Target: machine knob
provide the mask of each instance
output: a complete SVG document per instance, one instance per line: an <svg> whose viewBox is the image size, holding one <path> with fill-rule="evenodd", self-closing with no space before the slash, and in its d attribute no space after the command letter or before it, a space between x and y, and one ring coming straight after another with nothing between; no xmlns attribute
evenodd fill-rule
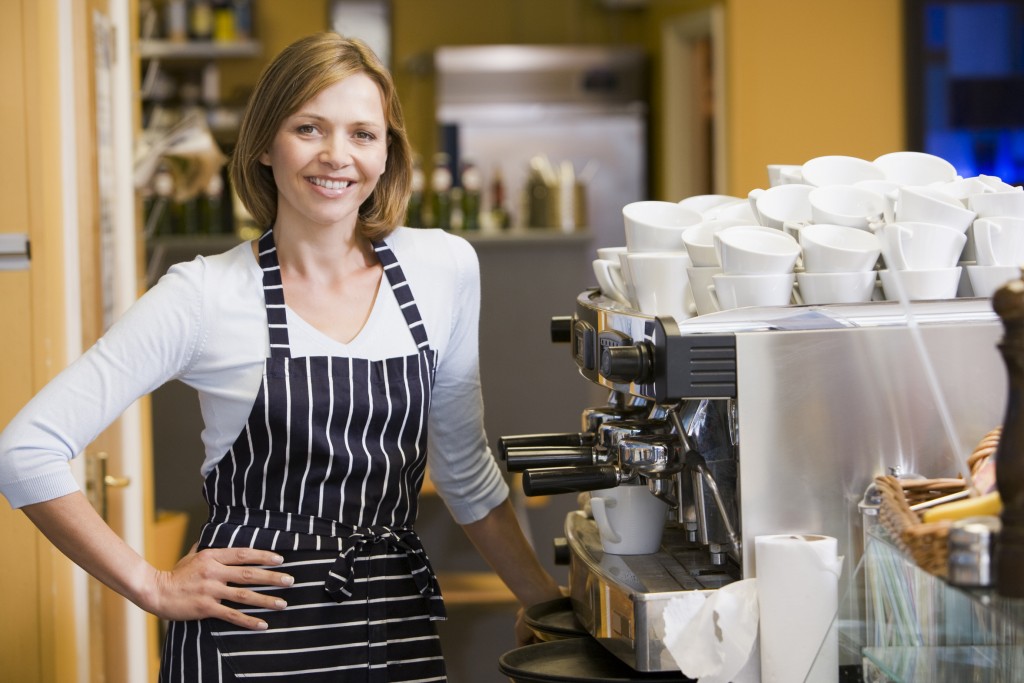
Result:
<svg viewBox="0 0 1024 683"><path fill-rule="evenodd" d="M551 341L554 343L570 343L572 339L573 320L573 316L554 316L551 318L550 329Z"/></svg>
<svg viewBox="0 0 1024 683"><path fill-rule="evenodd" d="M555 565L562 566L566 566L570 564L571 560L571 555L567 539L564 537L557 537L553 539L554 561Z"/></svg>
<svg viewBox="0 0 1024 683"><path fill-rule="evenodd" d="M606 347L602 350L600 362L600 374L607 379L614 382L641 383L649 382L653 377L653 352L648 342L641 342L630 346L616 346Z"/></svg>

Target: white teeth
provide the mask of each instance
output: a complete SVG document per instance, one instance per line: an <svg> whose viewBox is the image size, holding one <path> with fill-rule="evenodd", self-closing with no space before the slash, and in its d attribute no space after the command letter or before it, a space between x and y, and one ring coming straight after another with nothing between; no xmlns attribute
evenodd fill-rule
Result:
<svg viewBox="0 0 1024 683"><path fill-rule="evenodd" d="M310 180L313 184L323 187L327 189L336 190L344 189L350 185L350 181L337 181L315 177L310 178Z"/></svg>

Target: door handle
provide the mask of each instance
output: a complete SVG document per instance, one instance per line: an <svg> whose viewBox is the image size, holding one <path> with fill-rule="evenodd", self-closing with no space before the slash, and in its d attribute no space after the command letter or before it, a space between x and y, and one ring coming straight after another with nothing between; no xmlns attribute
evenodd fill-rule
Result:
<svg viewBox="0 0 1024 683"><path fill-rule="evenodd" d="M9 270L28 270L30 258L30 245L27 233L6 233L0 235L0 271Z"/></svg>
<svg viewBox="0 0 1024 683"><path fill-rule="evenodd" d="M86 485L87 496L95 509L99 512L102 518L106 520L108 516L108 488L125 488L131 484L130 477L112 475L107 472L109 456L106 452L98 452L86 455L87 468Z"/></svg>

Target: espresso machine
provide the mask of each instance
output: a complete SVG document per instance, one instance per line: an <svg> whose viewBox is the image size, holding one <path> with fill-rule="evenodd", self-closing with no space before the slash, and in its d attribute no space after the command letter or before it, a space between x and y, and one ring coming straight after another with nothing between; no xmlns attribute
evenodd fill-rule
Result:
<svg viewBox="0 0 1024 683"><path fill-rule="evenodd" d="M1001 419L1006 397L1005 371L996 346L1003 330L987 299L852 304L738 309L684 320L640 314L588 288L577 297L574 315L552 320L552 341L567 342L582 378L608 389L608 404L583 409L580 432L502 437L498 448L509 472L520 472L526 495L574 494L619 486L643 486L670 505L660 550L649 555L614 555L603 551L597 527L584 502L565 518L565 537L554 541L569 567L571 609L582 630L637 673L679 671L664 644L664 605L688 591L711 592L740 579L756 577L754 537L778 533L821 534L835 537L844 560L838 623L856 629L862 618L862 577L856 570L864 548L859 502L876 475L894 470L956 477L964 454ZM861 665L858 652L840 652L840 667Z"/></svg>

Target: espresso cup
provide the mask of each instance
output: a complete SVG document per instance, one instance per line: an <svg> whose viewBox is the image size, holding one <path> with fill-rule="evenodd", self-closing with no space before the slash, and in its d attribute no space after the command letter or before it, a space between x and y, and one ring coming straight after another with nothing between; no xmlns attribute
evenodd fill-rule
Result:
<svg viewBox="0 0 1024 683"><path fill-rule="evenodd" d="M955 298L960 283L961 267L914 270L880 270L879 274L886 300L900 300L899 294L901 286L908 300L928 300L951 299Z"/></svg>
<svg viewBox="0 0 1024 683"><path fill-rule="evenodd" d="M767 164L767 170L769 187L772 187L793 182L794 176L799 176L801 167L799 164Z"/></svg>
<svg viewBox="0 0 1024 683"><path fill-rule="evenodd" d="M989 266L975 265L968 265L966 268L969 281L975 297L981 297L990 298L1002 286L1011 281L1021 279L1022 275L1021 268L1015 265L1006 266L1002 265Z"/></svg>
<svg viewBox="0 0 1024 683"><path fill-rule="evenodd" d="M929 270L951 268L957 264L967 239L966 235L961 231L938 224L918 222L887 223L878 233L882 242L884 259L888 268L896 270Z"/></svg>
<svg viewBox="0 0 1024 683"><path fill-rule="evenodd" d="M680 250L682 230L701 221L702 217L700 213L682 206L675 202L657 201L638 201L626 205L622 210L625 230L626 245L630 253L668 251Z"/></svg>
<svg viewBox="0 0 1024 683"><path fill-rule="evenodd" d="M753 306L781 306L788 305L792 299L794 279L794 273L742 275L723 274L712 275L712 285L707 289L718 311Z"/></svg>
<svg viewBox="0 0 1024 683"><path fill-rule="evenodd" d="M991 186L977 177L970 177L966 178L958 178L948 182L935 185L935 187L963 202L964 206L969 208L969 201L971 196L978 194L983 194L998 191Z"/></svg>
<svg viewBox="0 0 1024 683"><path fill-rule="evenodd" d="M789 183L765 189L755 189L748 194L751 210L760 226L782 229L785 223L807 223L811 221L811 206L808 199L809 194L815 188L806 184Z"/></svg>
<svg viewBox="0 0 1024 683"><path fill-rule="evenodd" d="M700 213L702 216L718 207L743 201L742 198L729 195L713 194L702 194L684 198L677 203L683 207Z"/></svg>
<svg viewBox="0 0 1024 683"><path fill-rule="evenodd" d="M813 273L865 271L874 269L881 251L881 243L875 233L847 226L827 224L813 224L802 227L798 234L798 241L802 250L803 269Z"/></svg>
<svg viewBox="0 0 1024 683"><path fill-rule="evenodd" d="M928 186L904 186L899 189L894 215L896 222L913 222L936 223L964 232L969 228L976 216L975 212L965 207L960 200L936 187Z"/></svg>
<svg viewBox="0 0 1024 683"><path fill-rule="evenodd" d="M991 192L973 195L968 198L968 208L975 212L979 218L985 218L995 216L1009 216L1024 217L1024 192L1019 189L1015 191Z"/></svg>
<svg viewBox="0 0 1024 683"><path fill-rule="evenodd" d="M944 183L956 179L957 173L955 167L946 160L938 156L926 153L911 151L900 151L881 155L873 160L874 164L881 169L887 179L901 185L928 185L936 183Z"/></svg>
<svg viewBox="0 0 1024 683"><path fill-rule="evenodd" d="M878 179L885 179L885 174L882 169L870 161L850 156L836 155L826 155L809 160L802 165L801 173L805 183L817 187L832 185L851 185L861 180Z"/></svg>
<svg viewBox="0 0 1024 683"><path fill-rule="evenodd" d="M716 232L713 235L720 264L724 274L778 274L792 272L796 262L800 255L800 247L796 239L784 231L760 226L732 226Z"/></svg>
<svg viewBox="0 0 1024 683"><path fill-rule="evenodd" d="M716 220L706 220L685 229L682 234L682 244L689 255L693 265L699 267L720 266L713 237L716 232L729 227L750 224L738 219L724 220L718 219Z"/></svg>
<svg viewBox="0 0 1024 683"><path fill-rule="evenodd" d="M605 552L618 555L630 555L649 554L659 551L669 505L656 497L644 485L621 485L614 488L591 491L590 496L590 507Z"/></svg>
<svg viewBox="0 0 1024 683"><path fill-rule="evenodd" d="M987 218L980 218L975 221L972 228L976 265L981 266L1011 266L1018 267L1024 263L1024 218L1015 216L994 216Z"/></svg>
<svg viewBox="0 0 1024 683"><path fill-rule="evenodd" d="M889 202L884 196L866 188L849 185L830 185L816 188L809 193L808 200L811 206L812 223L842 225L865 230L891 220Z"/></svg>
<svg viewBox="0 0 1024 683"><path fill-rule="evenodd" d="M689 257L683 250L674 252L652 252L630 253L626 256L629 266L636 298L636 305L641 312L649 315L674 317L677 321L692 317L691 302L692 298L689 293L689 282L685 270L692 265Z"/></svg>
<svg viewBox="0 0 1024 683"><path fill-rule="evenodd" d="M859 303L871 301L876 285L877 275L873 269L855 272L805 272L796 274L798 295L804 304Z"/></svg>

